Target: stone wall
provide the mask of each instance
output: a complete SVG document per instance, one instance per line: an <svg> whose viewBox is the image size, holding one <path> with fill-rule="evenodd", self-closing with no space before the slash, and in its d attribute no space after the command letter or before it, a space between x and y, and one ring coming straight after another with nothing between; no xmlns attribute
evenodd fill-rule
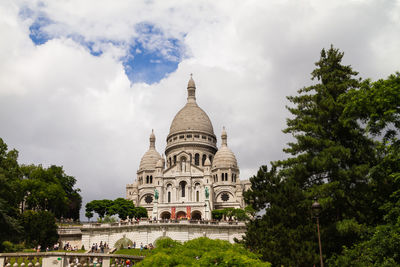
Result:
<svg viewBox="0 0 400 267"><path fill-rule="evenodd" d="M116 242L123 238L127 238L136 243L138 248L142 242L143 245L154 243L159 237L168 237L182 242L201 237L208 237L212 239L219 239L228 241L234 244L234 238L241 239L247 229L243 222L218 222L196 221L189 221L183 220L181 221L168 222L156 221L143 221L130 224L97 224L85 225L80 228L80 243L77 243L77 235L67 235L60 231L60 240L64 243L69 242L80 247L84 245L85 249L90 249L93 243L106 242L112 249ZM64 228L64 233L68 232Z"/></svg>

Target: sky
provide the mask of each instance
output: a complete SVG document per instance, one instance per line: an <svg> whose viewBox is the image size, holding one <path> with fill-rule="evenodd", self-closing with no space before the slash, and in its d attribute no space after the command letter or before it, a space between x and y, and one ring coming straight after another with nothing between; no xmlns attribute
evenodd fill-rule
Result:
<svg viewBox="0 0 400 267"><path fill-rule="evenodd" d="M99 0L39 1L1 0L0 5L0 136L10 147L19 150L19 162L24 164L61 165L67 174L75 177L85 203L95 199L124 197L126 184L133 183L142 156L148 149L151 130L155 131L157 151L164 152L170 125L175 115L185 103L187 95L186 87L191 72L196 83L197 103L209 114L220 147L222 126L226 126L229 147L236 155L240 169L240 179L247 179L256 174L260 166L286 157L282 150L292 137L282 133L289 114L286 108L290 104L286 96L297 94L298 90L313 83L310 74L319 58L321 49L332 45L345 53L343 63L358 71L361 78L380 79L400 70L400 1L348 1L294 0L274 1L216 0L204 1L103 1Z"/></svg>

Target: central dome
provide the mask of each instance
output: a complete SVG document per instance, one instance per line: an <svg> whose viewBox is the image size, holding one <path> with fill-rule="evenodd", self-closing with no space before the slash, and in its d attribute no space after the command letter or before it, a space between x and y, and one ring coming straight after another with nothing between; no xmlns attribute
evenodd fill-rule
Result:
<svg viewBox="0 0 400 267"><path fill-rule="evenodd" d="M210 134L214 134L213 127L211 122L207 114L195 103L187 103L177 114L174 118L171 125L170 130L170 134L172 134L183 131L187 131L189 130L206 132Z"/></svg>
<svg viewBox="0 0 400 267"><path fill-rule="evenodd" d="M211 122L208 116L203 109L202 109L196 104L195 91L196 89L194 81L191 77L188 83L188 96L186 105L178 112L174 118L170 127L170 135L180 132L187 131L197 131L204 132L209 134L214 135L213 127Z"/></svg>

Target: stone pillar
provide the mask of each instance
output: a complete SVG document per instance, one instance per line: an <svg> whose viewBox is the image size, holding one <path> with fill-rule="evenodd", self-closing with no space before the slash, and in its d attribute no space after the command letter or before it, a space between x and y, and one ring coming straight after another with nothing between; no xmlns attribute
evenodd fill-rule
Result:
<svg viewBox="0 0 400 267"><path fill-rule="evenodd" d="M65 257L61 256L46 256L42 258L42 266L49 267L60 267L67 266L68 264L68 263L65 259Z"/></svg>
<svg viewBox="0 0 400 267"><path fill-rule="evenodd" d="M154 202L152 212L151 219L154 219L154 217L157 221L158 217L158 200L154 199Z"/></svg>
<svg viewBox="0 0 400 267"><path fill-rule="evenodd" d="M102 267L110 267L110 258L109 257L105 258L105 256L102 260Z"/></svg>
<svg viewBox="0 0 400 267"><path fill-rule="evenodd" d="M206 199L205 202L205 210L204 219L207 220L211 220L211 215L210 204L208 199Z"/></svg>

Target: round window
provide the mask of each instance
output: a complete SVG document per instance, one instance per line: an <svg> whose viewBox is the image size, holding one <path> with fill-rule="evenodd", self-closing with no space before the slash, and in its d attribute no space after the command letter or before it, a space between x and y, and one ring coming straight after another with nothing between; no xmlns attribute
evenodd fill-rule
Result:
<svg viewBox="0 0 400 267"><path fill-rule="evenodd" d="M145 198L145 202L148 204L152 203L153 199L153 198L151 195L147 195Z"/></svg>
<svg viewBox="0 0 400 267"><path fill-rule="evenodd" d="M225 193L224 192L221 196L221 199L224 201L228 201L229 199L229 194Z"/></svg>

